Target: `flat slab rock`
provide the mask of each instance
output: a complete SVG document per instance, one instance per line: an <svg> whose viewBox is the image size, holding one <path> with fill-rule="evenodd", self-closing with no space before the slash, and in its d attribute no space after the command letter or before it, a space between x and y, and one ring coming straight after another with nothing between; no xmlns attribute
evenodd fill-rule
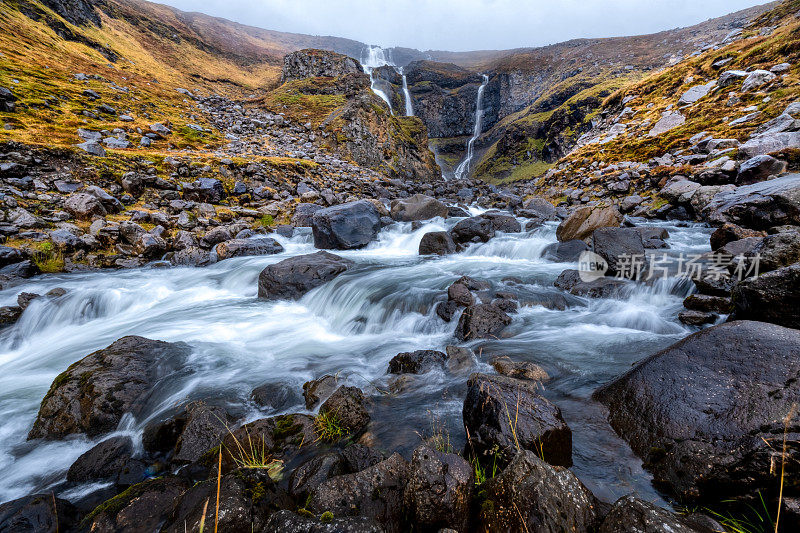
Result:
<svg viewBox="0 0 800 533"><path fill-rule="evenodd" d="M76 362L56 378L42 402L38 414L28 438L58 439L70 434L82 433L92 437L115 430L124 413L140 414L145 408L160 379L179 369L190 352L190 347L183 343L170 343L137 336L126 336Z"/></svg>
<svg viewBox="0 0 800 533"><path fill-rule="evenodd" d="M597 390L594 397L608 407L610 424L630 445L634 452L645 460L646 466L653 474L655 484L686 501L719 501L723 498L752 495L757 490L770 490L777 486L778 479L769 473L774 451L780 449L784 431L784 419L800 398L800 331L762 322L736 321L705 329L645 359L621 377ZM800 457L800 424L795 417L786 436L790 457ZM787 461L790 470L797 470L797 461Z"/></svg>
<svg viewBox="0 0 800 533"><path fill-rule="evenodd" d="M258 283L258 297L266 299L284 299L297 300L309 291L331 280L353 266L354 262L324 251L288 258L266 268L260 273Z"/></svg>

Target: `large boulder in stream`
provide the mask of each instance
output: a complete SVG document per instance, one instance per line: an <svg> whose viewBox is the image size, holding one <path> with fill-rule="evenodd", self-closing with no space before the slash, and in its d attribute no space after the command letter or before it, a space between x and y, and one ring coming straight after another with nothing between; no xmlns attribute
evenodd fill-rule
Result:
<svg viewBox="0 0 800 533"><path fill-rule="evenodd" d="M79 511L69 502L60 498L56 498L52 492L41 494L34 494L0 504L0 532L7 533L54 533L58 531L69 531L76 523Z"/></svg>
<svg viewBox="0 0 800 533"><path fill-rule="evenodd" d="M442 231L438 231L425 233L420 241L419 252L420 255L446 255L456 253L457 249L456 244L448 232Z"/></svg>
<svg viewBox="0 0 800 533"><path fill-rule="evenodd" d="M485 483L485 503L481 506L480 519L483 531L494 533L519 532L562 532L587 533L594 531L599 521L600 512L596 498L571 471L562 467L554 467L541 460L533 451L523 450L514 457L513 461L496 477Z"/></svg>
<svg viewBox="0 0 800 533"><path fill-rule="evenodd" d="M719 224L730 223L754 229L765 230L771 227L785 224L800 225L800 174L790 174L778 178L739 187L732 190L722 191L716 194L703 210L703 214L710 222Z"/></svg>
<svg viewBox="0 0 800 533"><path fill-rule="evenodd" d="M538 394L538 382L498 375L472 374L468 381L468 390L462 409L463 422L470 436L470 445L476 454L485 454L496 448L501 454L500 462L509 461L520 449L534 451L552 465L572 466L572 433L563 418L559 408Z"/></svg>
<svg viewBox="0 0 800 533"><path fill-rule="evenodd" d="M800 358L800 331L762 322L736 321L715 326L696 333L645 359L624 375L599 389L593 396L608 407L610 423L640 457L654 476L654 483L685 501L717 502L726 498L751 497L758 491L767 496L778 487L780 471L770 467L780 460L785 419L800 400ZM786 479L796 479L800 470L800 425L796 416L788 425L787 442L788 455ZM791 483L786 492L798 492L797 484Z"/></svg>
<svg viewBox="0 0 800 533"><path fill-rule="evenodd" d="M393 200L391 204L391 216L393 220L406 222L427 220L437 217L447 218L450 209L442 202L432 197L421 194L416 194L411 197Z"/></svg>
<svg viewBox="0 0 800 533"><path fill-rule="evenodd" d="M375 239L381 227L380 214L374 204L366 200L361 200L323 209L316 211L312 218L312 229L315 247L322 249L338 249L345 250L362 248Z"/></svg>
<svg viewBox="0 0 800 533"><path fill-rule="evenodd" d="M324 251L288 258L265 268L259 275L258 286L258 297L266 299L280 299L297 300L309 291L333 279L353 266L354 262Z"/></svg>
<svg viewBox="0 0 800 533"><path fill-rule="evenodd" d="M712 531L724 531L723 527L713 529L705 527L696 523L697 517L692 515L680 516L653 504L630 495L623 497L616 501L598 529L598 533L616 533L624 531L632 531L644 533L712 533ZM708 522L712 522L709 517L702 516Z"/></svg>
<svg viewBox="0 0 800 533"><path fill-rule="evenodd" d="M570 213L569 217L562 222L558 227L556 233L558 241L567 241L576 239L585 240L589 238L595 230L605 227L619 227L622 222L623 218L616 207L595 207L583 206L575 209Z"/></svg>
<svg viewBox="0 0 800 533"><path fill-rule="evenodd" d="M216 250L217 256L219 261L230 258L237 257L264 255L272 255L280 253L284 251L283 246L275 240L271 238L260 238L256 239L234 239L222 242L216 245Z"/></svg>
<svg viewBox="0 0 800 533"><path fill-rule="evenodd" d="M736 320L757 320L772 323L791 328L800 329L800 267L800 263L796 263L755 277L747 278L735 286L732 293L734 308L731 319Z"/></svg>
<svg viewBox="0 0 800 533"><path fill-rule="evenodd" d="M55 379L42 402L37 417L27 438L55 439L78 433L93 437L112 431L116 429L124 413L140 415L148 405L148 401L162 379L181 368L190 351L189 346L183 343L171 343L153 340L137 336L127 336L116 341L112 344L85 357L72 365Z"/></svg>
<svg viewBox="0 0 800 533"><path fill-rule="evenodd" d="M460 318L455 331L455 337L462 341L483 338L496 338L512 321L511 317L495 304L490 303L488 304L481 304L471 305L465 309Z"/></svg>
<svg viewBox="0 0 800 533"><path fill-rule="evenodd" d="M617 275L627 278L636 278L644 274L647 270L647 261L641 233L635 228L618 228L607 227L597 229L592 235L593 251L607 261L608 267L607 274L611 276Z"/></svg>

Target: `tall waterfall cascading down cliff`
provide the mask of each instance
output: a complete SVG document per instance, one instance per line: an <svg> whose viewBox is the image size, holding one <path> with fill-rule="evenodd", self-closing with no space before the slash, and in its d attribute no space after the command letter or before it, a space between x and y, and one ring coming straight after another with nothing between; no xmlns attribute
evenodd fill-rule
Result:
<svg viewBox="0 0 800 533"><path fill-rule="evenodd" d="M403 72L403 68L396 65L387 54L385 50L378 46L369 46L366 50L361 62L365 72L370 76L371 84L371 90L388 104L391 113L394 114L394 110L391 101L390 95L380 88L375 73L375 69L385 66L391 66L402 78L402 86L405 104L405 116L414 116L413 106L408 88L406 76Z"/></svg>
<svg viewBox="0 0 800 533"><path fill-rule="evenodd" d="M464 158L455 171L455 176L458 180L463 178L469 173L469 166L474 155L474 143L481 134L483 113L484 113L483 104L483 95L489 80L488 75L484 74L482 83L478 90L476 101L475 122L473 133L467 145L467 152Z"/></svg>
<svg viewBox="0 0 800 533"><path fill-rule="evenodd" d="M376 86L376 79L374 71L378 67L390 65L390 62L387 60L385 52L381 47L375 46L369 46L366 51L366 55L361 62L365 71L370 77L372 91L387 103L392 114L394 113L389 95Z"/></svg>
<svg viewBox="0 0 800 533"><path fill-rule="evenodd" d="M406 116L414 116L413 104L411 100L411 96L408 87L406 73L405 75L404 70L401 66L399 72L402 76L403 91L405 104L405 110Z"/></svg>

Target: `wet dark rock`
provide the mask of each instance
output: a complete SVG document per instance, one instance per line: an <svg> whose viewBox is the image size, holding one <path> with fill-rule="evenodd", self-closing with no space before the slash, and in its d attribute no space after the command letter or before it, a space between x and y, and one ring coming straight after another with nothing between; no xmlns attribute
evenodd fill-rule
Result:
<svg viewBox="0 0 800 533"><path fill-rule="evenodd" d="M535 451L552 465L572 466L572 433L562 416L559 408L537 393L538 384L534 381L522 380L500 375L474 374L469 377L467 395L464 401L462 414L464 423L470 435L470 445L476 454L486 454L496 446L501 454L500 461L508 461L517 453L518 449Z"/></svg>
<svg viewBox="0 0 800 533"><path fill-rule="evenodd" d="M381 227L380 215L377 209L371 202L363 200L318 210L312 217L312 229L315 247L323 249L353 249L362 248L375 239Z"/></svg>
<svg viewBox="0 0 800 533"><path fill-rule="evenodd" d="M303 384L303 394L307 408L312 409L321 401L328 398L336 389L338 385L338 380L335 376L329 375L325 375L318 379L307 382Z"/></svg>
<svg viewBox="0 0 800 533"><path fill-rule="evenodd" d="M447 217L452 218L461 218L470 216L468 212L464 209L460 207L456 206L450 206L448 209L448 213Z"/></svg>
<svg viewBox="0 0 800 533"><path fill-rule="evenodd" d="M237 257L263 255L272 255L283 252L284 248L276 240L269 238L256 238L252 239L235 239L219 243L216 247L216 251L219 261L230 258Z"/></svg>
<svg viewBox="0 0 800 533"><path fill-rule="evenodd" d="M481 338L490 338L495 337L503 331L512 321L511 317L498 307L492 304L477 304L467 307L464 311L461 316L455 331L455 336L460 340L473 340Z"/></svg>
<svg viewBox="0 0 800 533"><path fill-rule="evenodd" d="M220 531L263 531L270 514L278 510L292 505L292 500L270 477L268 469L252 468L243 468L222 476L219 491L219 513L218 526ZM205 512L206 527L216 522L216 507L217 481L215 477L197 484L187 491L177 500L168 526L161 530L167 533L182 533L186 531L199 531L199 526ZM209 501L208 508L204 506Z"/></svg>
<svg viewBox="0 0 800 533"><path fill-rule="evenodd" d="M634 279L645 273L648 268L641 233L634 228L611 228L607 227L598 229L592 234L593 251L605 259L608 265L607 274L612 276L619 274L630 279Z"/></svg>
<svg viewBox="0 0 800 533"><path fill-rule="evenodd" d="M334 416L342 427L352 435L356 435L365 430L370 421L370 416L365 406L366 402L365 396L361 390L355 387L347 386L340 386L331 395L320 407L320 413Z"/></svg>
<svg viewBox="0 0 800 533"><path fill-rule="evenodd" d="M800 397L796 382L800 377L800 363L796 356L800 347L800 331L760 322L735 321L702 330L647 358L621 377L597 390L594 397L608 407L610 424L645 461L645 465L653 474L656 485L686 501L719 502L727 498L750 497L758 491L767 494L778 485L778 480L770 465L778 451L784 430L783 420ZM793 422L787 435L789 457L800 455L800 433Z"/></svg>
<svg viewBox="0 0 800 533"><path fill-rule="evenodd" d="M447 218L449 209L444 203L432 197L421 194L416 194L411 197L393 200L391 203L391 216L393 220L406 222L427 220L437 217Z"/></svg>
<svg viewBox="0 0 800 533"><path fill-rule="evenodd" d="M445 353L433 350L418 350L413 352L407 352L401 353L392 358L389 364L389 373L396 374L402 374L406 373L415 374L420 374L436 368L443 368L448 357Z"/></svg>
<svg viewBox="0 0 800 533"><path fill-rule="evenodd" d="M40 407L38 415L28 438L56 439L75 433L82 433L91 437L115 430L123 414L130 412L135 416L142 413L151 394L155 391L160 380L180 368L191 348L182 343L169 343L136 336L127 336L118 340L106 348L97 351L76 362L54 380Z"/></svg>
<svg viewBox="0 0 800 533"><path fill-rule="evenodd" d="M228 432L228 419L224 410L218 407L200 404L190 406L187 410L188 414L184 428L177 441L173 460L183 463L190 463L199 459L210 449L219 444Z"/></svg>
<svg viewBox="0 0 800 533"><path fill-rule="evenodd" d="M324 208L320 205L308 203L301 203L296 206L294 214L291 220L292 226L297 227L312 227L313 214Z"/></svg>
<svg viewBox="0 0 800 533"><path fill-rule="evenodd" d="M556 262L576 262L582 253L589 250L589 246L582 240L569 240L567 241L554 243L547 246L543 249L542 256L545 259Z"/></svg>
<svg viewBox="0 0 800 533"><path fill-rule="evenodd" d="M679 312L678 319L684 324L691 326L700 326L713 323L720 317L716 314L717 313L693 310L686 310Z"/></svg>
<svg viewBox="0 0 800 533"><path fill-rule="evenodd" d="M349 474L346 462L341 454L334 450L313 457L296 468L290 476L288 488L290 495L299 501L304 501L311 492L315 490L324 482L336 476Z"/></svg>
<svg viewBox="0 0 800 533"><path fill-rule="evenodd" d="M729 256L734 257L743 256L751 253L754 248L763 240L759 237L749 237L729 242L717 251L724 256Z"/></svg>
<svg viewBox="0 0 800 533"><path fill-rule="evenodd" d="M667 230L663 228L653 227L642 227L641 226L633 228L640 233L642 239L643 245L645 249L658 249L669 248L669 245L665 241L669 238L669 234Z"/></svg>
<svg viewBox="0 0 800 533"><path fill-rule="evenodd" d="M459 373L468 372L476 366L477 359L473 351L468 348L453 346L447 346L446 349L447 359L446 366L448 370L453 373Z"/></svg>
<svg viewBox="0 0 800 533"><path fill-rule="evenodd" d="M221 445L223 472L227 473L241 466L240 445L246 454L268 454L274 459L289 464L303 454L318 451L315 447L318 437L314 428L314 417L302 414L289 414L260 419L242 426L226 434ZM198 462L207 462L211 468L216 468L218 458L216 449L213 449Z"/></svg>
<svg viewBox="0 0 800 533"><path fill-rule="evenodd" d="M22 315L23 311L22 307L16 306L4 306L0 308L0 327L16 323Z"/></svg>
<svg viewBox="0 0 800 533"><path fill-rule="evenodd" d="M730 313L732 307L732 303L730 297L715 296L700 294L693 294L684 299L684 307L690 310L726 314Z"/></svg>
<svg viewBox="0 0 800 533"><path fill-rule="evenodd" d="M335 517L329 521L324 521L316 517L303 516L287 510L283 510L272 514L264 530L275 533L385 533L385 530L376 521L366 517L353 517L339 518Z"/></svg>
<svg viewBox="0 0 800 533"><path fill-rule="evenodd" d="M496 533L514 531L547 532L566 531L580 533L589 533L597 527L600 514L597 501L590 491L566 468L550 466L530 451L524 450L517 454L501 474L486 483L486 503L481 507L480 520L485 531Z"/></svg>
<svg viewBox="0 0 800 533"><path fill-rule="evenodd" d="M425 233L420 241L419 252L420 255L446 255L455 253L457 250L456 245L449 233L445 231L439 231Z"/></svg>
<svg viewBox="0 0 800 533"><path fill-rule="evenodd" d="M214 262L209 251L208 251L196 246L190 246L175 252L169 261L176 266L206 266Z"/></svg>
<svg viewBox="0 0 800 533"><path fill-rule="evenodd" d="M603 277L590 281L584 281L580 279L579 270L569 269L562 272L554 282L554 286L558 288L566 291L573 295L594 298L609 298L619 293L621 288L625 286L626 282L619 279L607 277Z"/></svg>
<svg viewBox="0 0 800 533"><path fill-rule="evenodd" d="M460 244L467 244L473 242L486 242L495 236L495 230L491 220L479 216L475 216L459 221L453 228L450 233L455 243Z"/></svg>
<svg viewBox="0 0 800 533"><path fill-rule="evenodd" d="M491 301L491 304L495 306L501 310L507 313L513 313L517 311L519 307L519 303L515 300L507 298L498 298Z"/></svg>
<svg viewBox="0 0 800 533"><path fill-rule="evenodd" d="M52 492L31 495L0 504L0 532L7 533L56 533L60 531L69 531L77 523L78 513L77 509L69 502L60 498L55 498Z"/></svg>
<svg viewBox="0 0 800 533"><path fill-rule="evenodd" d="M492 224L493 230L507 233L518 233L522 231L521 223L514 217L504 213L490 211L480 215L481 217L489 220Z"/></svg>
<svg viewBox="0 0 800 533"><path fill-rule="evenodd" d="M491 364L495 371L499 374L514 378L536 381L546 381L550 378L545 370L537 364L525 361L514 361L505 355L491 360Z"/></svg>
<svg viewBox="0 0 800 533"><path fill-rule="evenodd" d="M611 510L606 516L599 528L598 533L617 533L623 531L634 531L644 533L711 533L711 529L702 528L694 526L684 517L679 516L653 504L629 495L621 498L615 502Z"/></svg>
<svg viewBox="0 0 800 533"><path fill-rule="evenodd" d="M399 454L395 453L387 459L358 473L334 477L321 485L313 492L307 509L317 514L329 511L336 517L364 516L375 520L384 527L387 533L398 533L404 530L405 517L403 502L403 495L410 476L409 465Z"/></svg>
<svg viewBox="0 0 800 533"><path fill-rule="evenodd" d="M333 279L353 266L354 262L324 251L288 258L266 268L259 274L258 291L259 298L272 299L286 299L295 300L300 298L309 291Z"/></svg>
<svg viewBox="0 0 800 533"><path fill-rule="evenodd" d="M445 302L439 302L435 309L436 313L440 318L446 322L450 322L455 314L456 314L461 307L454 301L449 300Z"/></svg>
<svg viewBox="0 0 800 533"><path fill-rule="evenodd" d="M522 203L522 210L518 209L516 213L521 214L520 211L525 211L526 214L520 216L526 216L530 217L531 214L544 221L556 220L557 219L555 207L547 200L543 198L531 198Z"/></svg>
<svg viewBox="0 0 800 533"><path fill-rule="evenodd" d="M102 533L110 533L124 531L158 531L172 514L180 496L191 487L191 483L186 479L173 476L164 476L135 485L99 506L81 521L80 530Z"/></svg>
<svg viewBox="0 0 800 533"><path fill-rule="evenodd" d="M182 433L187 421L186 412L182 412L177 415L166 418L152 421L145 426L142 437L142 443L144 451L152 455L158 455L173 451Z"/></svg>
<svg viewBox="0 0 800 533"><path fill-rule="evenodd" d="M17 303L20 308L24 310L28 307L33 300L40 298L39 294L23 292L17 296Z"/></svg>
<svg viewBox="0 0 800 533"><path fill-rule="evenodd" d="M758 320L792 328L800 328L800 298L800 263L796 263L755 277L748 278L737 284L733 289L732 296L734 308L730 320Z"/></svg>
<svg viewBox="0 0 800 533"><path fill-rule="evenodd" d="M475 300L474 296L464 281L460 279L458 280L448 287L448 300L454 302L461 307L467 307L474 304Z"/></svg>
<svg viewBox="0 0 800 533"><path fill-rule="evenodd" d="M111 479L117 476L129 461L133 453L133 443L130 437L111 437L95 446L80 456L70 467L66 476L68 481L81 483Z"/></svg>
<svg viewBox="0 0 800 533"><path fill-rule="evenodd" d="M710 235L711 250L716 251L731 242L750 237L762 237L766 236L766 232L744 228L732 223L726 223L719 227Z"/></svg>
<svg viewBox="0 0 800 533"><path fill-rule="evenodd" d="M299 395L294 388L284 383L266 383L255 388L251 393L250 397L254 403L260 407L278 410L286 407L299 401Z"/></svg>
<svg viewBox="0 0 800 533"><path fill-rule="evenodd" d="M758 257L758 269L759 273L769 272L795 263L800 261L800 228L794 230L782 231L767 236L753 247L746 255L754 257ZM748 263L753 263L753 259L748 258Z"/></svg>
<svg viewBox="0 0 800 533"><path fill-rule="evenodd" d="M696 277L691 279L697 288L698 292L702 294L723 297L730 297L734 282L731 278L723 274L724 275L712 275L700 278Z"/></svg>
<svg viewBox="0 0 800 533"><path fill-rule="evenodd" d="M464 459L456 454L439 452L427 445L422 445L414 451L410 465L410 476L404 492L405 507L415 528L421 531L436 531L442 528L449 528L461 532L468 531L470 508L474 484L474 476L472 466Z"/></svg>

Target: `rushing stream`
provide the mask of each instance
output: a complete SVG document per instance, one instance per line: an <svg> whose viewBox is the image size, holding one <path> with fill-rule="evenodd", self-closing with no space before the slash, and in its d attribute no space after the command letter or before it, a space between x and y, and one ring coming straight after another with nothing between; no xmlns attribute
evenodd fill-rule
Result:
<svg viewBox="0 0 800 533"><path fill-rule="evenodd" d="M554 223L527 233L502 235L455 255L440 258L420 257L417 252L423 233L451 228L458 219L434 219L415 231L409 222L383 229L378 240L362 250L336 253L356 261L358 266L295 302L267 302L256 298L258 273L266 266L291 256L315 251L308 230L290 239L276 237L286 248L281 255L230 259L206 268L154 268L41 276L22 285L0 292L0 305L12 305L20 291L42 293L59 286L69 292L56 300L35 299L17 324L0 332L0 466L0 502L55 486L60 495L74 498L87 488L73 488L65 493L58 486L70 464L94 443L84 439L42 443L25 441L41 401L53 379L75 361L127 334L169 341L185 341L195 349L184 373L163 384L157 404L150 406L151 419L189 398L221 403L251 419L277 414L258 410L247 400L253 387L270 382L287 383L299 394L283 412L304 412L300 391L304 382L327 373L339 373L373 397L374 446L409 453L436 419L446 426L456 449L464 445L461 412L466 376L435 372L422 375L401 395L388 394L387 362L399 352L429 348L443 350L453 339L456 322L444 323L434 312L434 303L445 298L446 287L462 275L488 279L497 287L514 284L515 290L535 295L562 294L551 285L559 273L572 265L541 260L541 249L556 240ZM496 354L541 364L552 377L541 392L561 407L573 434L574 473L601 498L609 501L633 490L649 501L659 500L641 463L607 425L602 408L589 399L594 388L630 368L632 363L692 332L675 319L689 285L673 279L651 285L636 285L624 298L592 300L568 296L569 308L559 311L538 306L522 307L501 339L465 343L479 354L481 370L491 370L486 362ZM670 233L670 253L707 251L709 230L700 226L666 226ZM119 430L138 436L147 420L126 419Z"/></svg>

